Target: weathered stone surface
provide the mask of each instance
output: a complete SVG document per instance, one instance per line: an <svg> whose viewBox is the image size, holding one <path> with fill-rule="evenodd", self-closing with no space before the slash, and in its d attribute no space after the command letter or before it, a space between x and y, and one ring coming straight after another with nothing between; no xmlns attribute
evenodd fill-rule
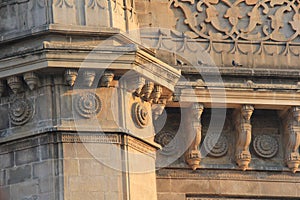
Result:
<svg viewBox="0 0 300 200"><path fill-rule="evenodd" d="M39 152L38 154L39 150L38 147L34 147L32 148L16 151L16 165L18 165L27 164L32 162L40 160L39 159Z"/></svg>
<svg viewBox="0 0 300 200"><path fill-rule="evenodd" d="M8 180L8 184L14 184L27 181L32 178L32 169L31 165L24 165L26 166L21 166L14 168L10 169L8 172L9 176Z"/></svg>
<svg viewBox="0 0 300 200"><path fill-rule="evenodd" d="M8 153L2 154L0 156L1 163L0 161L0 169L4 169L10 167L12 167L14 164L14 153L10 152L12 153Z"/></svg>
<svg viewBox="0 0 300 200"><path fill-rule="evenodd" d="M50 177L54 175L54 168L55 166L53 160L48 160L50 161L45 161L33 164L32 163L33 169L33 178L41 178Z"/></svg>
<svg viewBox="0 0 300 200"><path fill-rule="evenodd" d="M28 198L33 198L31 199L37 198L38 190L38 181L36 180L31 180L22 183L14 184L10 186L10 199L15 200L23 199Z"/></svg>
<svg viewBox="0 0 300 200"><path fill-rule="evenodd" d="M122 199L143 200L170 199L179 200L230 198L299 198L299 138L300 130L299 33L299 1L242 0L238 1L152 0L151 1L97 0L82 1L64 0L49 1L37 0L0 0L0 186L14 199ZM163 147L161 160L170 160L170 165L163 165L167 169L155 172L156 147L154 135ZM229 108L223 119L213 119L211 113L215 109ZM225 125L218 138L216 129L223 121ZM189 133L195 133L189 144L185 144L185 139L189 138ZM178 146L182 152L172 154ZM121 34L103 43L108 38L122 32ZM130 32L136 28L144 28L136 32ZM184 133L175 139L177 132ZM237 171L239 167L248 172ZM173 109L173 113L163 111ZM189 166L197 171L191 172Z"/></svg>

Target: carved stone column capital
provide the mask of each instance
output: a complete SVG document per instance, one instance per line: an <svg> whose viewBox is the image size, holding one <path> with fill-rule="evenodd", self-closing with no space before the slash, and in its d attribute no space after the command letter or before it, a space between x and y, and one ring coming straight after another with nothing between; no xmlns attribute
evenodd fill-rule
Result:
<svg viewBox="0 0 300 200"><path fill-rule="evenodd" d="M241 109L241 111L243 118L247 121L249 121L253 113L254 109L255 108L251 105L243 105Z"/></svg>
<svg viewBox="0 0 300 200"><path fill-rule="evenodd" d="M299 123L300 121L300 107L296 106L298 107L292 107L292 114L294 118L295 121Z"/></svg>

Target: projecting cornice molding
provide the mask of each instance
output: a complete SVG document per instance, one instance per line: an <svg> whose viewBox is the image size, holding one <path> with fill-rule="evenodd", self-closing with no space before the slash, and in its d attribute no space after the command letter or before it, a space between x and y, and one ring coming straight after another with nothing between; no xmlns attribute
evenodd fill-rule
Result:
<svg viewBox="0 0 300 200"><path fill-rule="evenodd" d="M185 103L192 103L196 101L203 103L209 107L212 104L217 105L221 107L235 108L242 104L246 104L255 105L256 108L269 109L284 109L290 106L296 106L300 105L300 93L296 92L297 91L292 92L267 90L256 91L244 89L237 89L233 90L231 89L213 88L207 89L203 88L195 89L188 88L190 89L181 89L179 94L175 93L174 95L179 96L180 100L180 105L185 105Z"/></svg>

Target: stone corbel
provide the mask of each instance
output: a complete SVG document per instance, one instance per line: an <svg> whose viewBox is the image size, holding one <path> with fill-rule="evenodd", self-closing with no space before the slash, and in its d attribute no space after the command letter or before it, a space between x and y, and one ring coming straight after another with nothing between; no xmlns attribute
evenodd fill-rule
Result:
<svg viewBox="0 0 300 200"><path fill-rule="evenodd" d="M289 119L287 129L285 132L286 138L285 160L287 165L292 171L294 173L296 172L299 166L300 162L299 150L300 142L300 128L299 124L300 120L300 108L298 107L293 107L291 111L292 116L288 117Z"/></svg>
<svg viewBox="0 0 300 200"><path fill-rule="evenodd" d="M22 82L21 78L17 76L11 76L7 78L7 83L9 87L10 87L14 94L17 94L22 88L23 83Z"/></svg>
<svg viewBox="0 0 300 200"><path fill-rule="evenodd" d="M146 83L143 88L141 93L141 97L146 101L149 101L153 90L154 90L154 83L150 81L146 81Z"/></svg>
<svg viewBox="0 0 300 200"><path fill-rule="evenodd" d="M135 78L135 83L134 81L135 88L134 86L135 92L134 90L134 95L139 97L141 94L141 93L146 81L144 80L146 79L140 76L139 76Z"/></svg>
<svg viewBox="0 0 300 200"><path fill-rule="evenodd" d="M249 146L251 142L251 130L252 128L250 120L253 112L255 108L251 105L243 105L241 109L239 114L237 116L237 121L236 125L237 131L237 138L236 149L235 158L238 166L244 171L247 169L249 164L251 160L251 155L249 150Z"/></svg>
<svg viewBox="0 0 300 200"><path fill-rule="evenodd" d="M39 78L37 74L33 72L28 72L23 74L23 78L26 83L31 91L32 90L33 90L37 88L39 82Z"/></svg>
<svg viewBox="0 0 300 200"><path fill-rule="evenodd" d="M161 98L162 92L162 87L158 85L156 85L155 84L151 97L152 95L153 103L158 103L160 96Z"/></svg>
<svg viewBox="0 0 300 200"><path fill-rule="evenodd" d="M200 167L201 156L200 152L199 147L201 140L201 132L202 134L201 127L201 116L204 108L203 104L202 104L197 103L193 104L191 112L192 112L192 121L191 125L192 125L193 136L194 136L191 144L185 156L185 159L188 165L194 170L195 170Z"/></svg>
<svg viewBox="0 0 300 200"><path fill-rule="evenodd" d="M72 86L74 85L78 75L78 73L77 69L66 69L65 72L64 77L65 75L65 80L67 84L67 85Z"/></svg>
<svg viewBox="0 0 300 200"><path fill-rule="evenodd" d="M152 104L152 109L153 119L155 120L159 119L158 118L163 112L166 105L166 100L161 100L163 101L156 103L158 104Z"/></svg>
<svg viewBox="0 0 300 200"><path fill-rule="evenodd" d="M0 80L0 96L1 98L4 93L6 88L6 86L3 80Z"/></svg>
<svg viewBox="0 0 300 200"><path fill-rule="evenodd" d="M94 80L96 76L96 75L95 71L89 70L85 71L83 73L83 85L87 87L91 87L93 84Z"/></svg>
<svg viewBox="0 0 300 200"><path fill-rule="evenodd" d="M114 73L111 71L105 71L101 78L100 85L102 87L109 87L111 86L111 82L112 82L114 77Z"/></svg>

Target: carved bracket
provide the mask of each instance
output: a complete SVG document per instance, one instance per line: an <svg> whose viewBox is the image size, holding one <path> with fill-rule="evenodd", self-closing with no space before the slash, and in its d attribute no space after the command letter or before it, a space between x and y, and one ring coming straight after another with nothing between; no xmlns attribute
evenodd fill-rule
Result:
<svg viewBox="0 0 300 200"><path fill-rule="evenodd" d="M152 109L153 119L156 120L157 120L160 115L162 115L163 112L166 105L166 100L162 100L160 103L154 104L152 105Z"/></svg>
<svg viewBox="0 0 300 200"><path fill-rule="evenodd" d="M202 129L201 122L201 116L203 112L204 107L203 104L196 103L195 102L191 108L192 115L191 118L192 123L190 124L192 125L191 129L193 132L193 136L194 136L191 144L185 156L186 161L189 166L194 170L195 170L200 167L201 155L199 150L199 146L201 141L201 127Z"/></svg>
<svg viewBox="0 0 300 200"><path fill-rule="evenodd" d="M114 73L111 71L105 71L101 78L101 82L100 83L101 87L110 87L114 77Z"/></svg>
<svg viewBox="0 0 300 200"><path fill-rule="evenodd" d="M237 138L236 149L235 158L238 166L244 171L247 169L249 164L251 160L251 155L249 150L249 146L251 142L251 128L252 128L251 124L250 119L255 108L251 105L243 105L240 111L237 115L236 123L237 133Z"/></svg>

